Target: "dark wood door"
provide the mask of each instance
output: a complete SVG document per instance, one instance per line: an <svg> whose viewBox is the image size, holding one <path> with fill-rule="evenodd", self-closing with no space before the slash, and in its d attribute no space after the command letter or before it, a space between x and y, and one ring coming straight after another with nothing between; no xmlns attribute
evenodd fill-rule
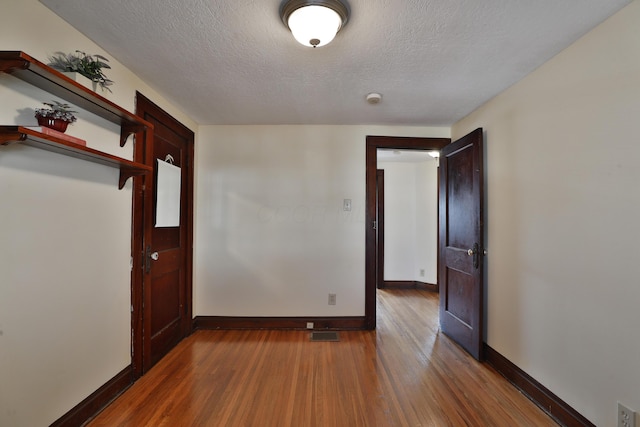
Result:
<svg viewBox="0 0 640 427"><path fill-rule="evenodd" d="M142 305L142 373L151 367L181 340L191 332L192 310L191 306L193 179L193 133L142 95L137 93L137 114L154 125L153 138L148 138L144 152L145 164L152 166L154 170L153 176L146 181L143 193L144 219L143 266ZM173 163L180 178L179 205L179 221L175 227L156 223L158 184L158 160Z"/></svg>
<svg viewBox="0 0 640 427"><path fill-rule="evenodd" d="M479 128L442 149L440 158L439 217L439 251L438 282L440 289L440 318L441 330L465 349L479 361L482 357L483 327L483 189L483 130Z"/></svg>

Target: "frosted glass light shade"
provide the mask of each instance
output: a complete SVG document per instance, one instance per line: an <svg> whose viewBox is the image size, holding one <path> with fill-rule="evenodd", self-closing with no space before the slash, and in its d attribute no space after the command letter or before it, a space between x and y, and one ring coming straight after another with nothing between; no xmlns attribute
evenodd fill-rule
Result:
<svg viewBox="0 0 640 427"><path fill-rule="evenodd" d="M333 40L341 26L342 21L339 15L333 10L323 6L312 5L296 9L289 18L288 23L294 37L298 42L306 46L313 47L318 47L326 45Z"/></svg>
<svg viewBox="0 0 640 427"><path fill-rule="evenodd" d="M311 47L323 46L331 42L341 28L345 25L349 18L350 11L347 3L343 0L288 0L281 5L280 12L280 16L286 27L290 29L295 39L303 45Z"/></svg>

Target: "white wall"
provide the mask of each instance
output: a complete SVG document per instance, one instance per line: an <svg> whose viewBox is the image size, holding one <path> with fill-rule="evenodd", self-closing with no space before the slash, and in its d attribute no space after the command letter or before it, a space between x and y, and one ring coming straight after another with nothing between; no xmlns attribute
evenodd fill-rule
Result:
<svg viewBox="0 0 640 427"><path fill-rule="evenodd" d="M416 233L416 163L378 162L378 169L385 169L384 190L385 195L384 206L384 280L391 281L414 281L417 262L416 255L417 238Z"/></svg>
<svg viewBox="0 0 640 427"><path fill-rule="evenodd" d="M0 425L16 427L49 425L130 364L130 301L131 183L123 190L117 190L118 172L114 169L20 145L0 148L0 308ZM21 50L44 62L55 51L71 52L78 49L110 56L35 0L3 0L0 15L0 50ZM0 124L36 125L32 110L54 97L9 75L0 74ZM87 139L89 146L131 159L132 142L122 149L118 145L119 129L114 125L81 110L78 123L69 127L67 133ZM133 112L135 89L140 90L195 130L195 124L174 108L112 58L108 74L116 83L108 97Z"/></svg>
<svg viewBox="0 0 640 427"><path fill-rule="evenodd" d="M433 159L419 164L416 170L416 236L421 236L416 243L416 266L414 280L421 282L432 284L437 284L437 263L438 221L438 164L437 160ZM424 276L419 275L422 269L426 270Z"/></svg>
<svg viewBox="0 0 640 427"><path fill-rule="evenodd" d="M195 264L195 315L223 316L364 316L365 233L364 220L365 186L365 142L368 135L449 137L449 128L350 126L202 126L196 155L197 193ZM344 198L352 199L352 212L341 211ZM337 303L334 307L327 304L328 293L337 293Z"/></svg>
<svg viewBox="0 0 640 427"><path fill-rule="evenodd" d="M378 169L385 169L385 226L384 279L390 281L417 281L433 284L437 284L437 164L435 160L419 162L378 161ZM420 270L424 270L424 276L420 276Z"/></svg>
<svg viewBox="0 0 640 427"><path fill-rule="evenodd" d="M640 2L633 2L519 83L497 97L454 126L452 131L454 140L481 125L485 129L488 268L488 344L538 380L598 426L615 426L617 399L640 411L640 292L638 262L640 255L638 219L640 215L640 181L638 123L640 116Z"/></svg>

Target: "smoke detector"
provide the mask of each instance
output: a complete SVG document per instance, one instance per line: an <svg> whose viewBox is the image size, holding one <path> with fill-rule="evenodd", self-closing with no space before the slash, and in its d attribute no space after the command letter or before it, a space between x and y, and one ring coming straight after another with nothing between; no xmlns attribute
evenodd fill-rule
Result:
<svg viewBox="0 0 640 427"><path fill-rule="evenodd" d="M380 103L382 98L382 95L378 93L369 93L366 97L366 101L370 104L374 105Z"/></svg>

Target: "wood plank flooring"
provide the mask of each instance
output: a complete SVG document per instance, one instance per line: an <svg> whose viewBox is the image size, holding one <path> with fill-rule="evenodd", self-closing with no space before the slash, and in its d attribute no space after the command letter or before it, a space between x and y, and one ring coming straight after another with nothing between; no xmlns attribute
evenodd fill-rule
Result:
<svg viewBox="0 0 640 427"><path fill-rule="evenodd" d="M107 426L244 426L277 427L438 426L557 426L552 420L489 366L475 361L438 330L438 294L417 290L378 290L378 329L374 331L340 331L340 342L310 342L307 331L198 331L184 340L152 369L90 423L90 427Z"/></svg>

